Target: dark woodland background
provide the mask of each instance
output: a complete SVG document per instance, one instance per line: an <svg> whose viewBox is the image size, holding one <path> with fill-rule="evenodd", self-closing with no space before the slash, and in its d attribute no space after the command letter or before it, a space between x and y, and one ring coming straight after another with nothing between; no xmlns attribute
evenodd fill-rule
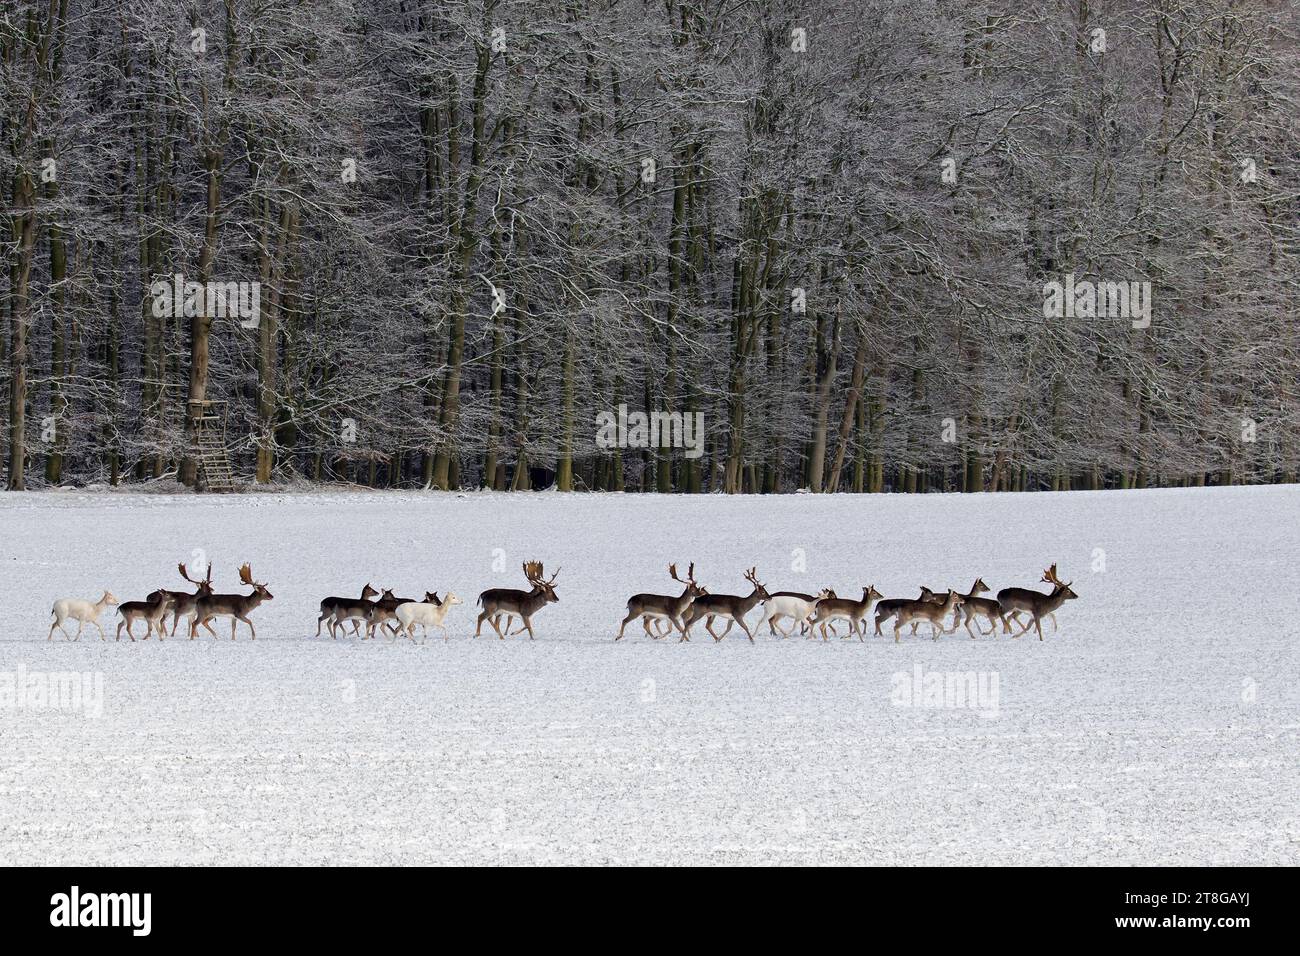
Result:
<svg viewBox="0 0 1300 956"><path fill-rule="evenodd" d="M260 484L347 480L381 486L759 492L1061 489L1296 480L1300 457L1300 330L1297 325L1298 7L1288 0L909 0L900 2L275 0L0 0L0 301L4 455L9 488L196 478L186 402L217 401L235 471ZM1140 330L1123 317L1044 319L1043 284L1067 275L1152 284L1152 324ZM597 448L595 415L618 407L703 414L706 452ZM155 317L149 284L178 272L193 280L261 282L259 327L221 316Z"/></svg>

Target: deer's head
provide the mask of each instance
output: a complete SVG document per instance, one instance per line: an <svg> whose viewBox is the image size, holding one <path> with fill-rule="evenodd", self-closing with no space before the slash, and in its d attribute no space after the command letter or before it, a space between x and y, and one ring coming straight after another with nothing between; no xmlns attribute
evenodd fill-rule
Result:
<svg viewBox="0 0 1300 956"><path fill-rule="evenodd" d="M373 598L378 597L380 592L373 588L371 584L367 582L364 586L361 596L361 600L369 600Z"/></svg>
<svg viewBox="0 0 1300 956"><path fill-rule="evenodd" d="M257 582L253 580L251 572L251 567L247 562L239 568L240 580L246 585L254 588L254 595L259 597L264 601L270 601L274 597L263 582Z"/></svg>
<svg viewBox="0 0 1300 956"><path fill-rule="evenodd" d="M558 577L559 569L548 579L543 579L544 569L542 562L530 561L524 563L524 571L527 579L538 591L544 595L547 603L557 603L559 599L554 588L554 582Z"/></svg>
<svg viewBox="0 0 1300 956"><path fill-rule="evenodd" d="M672 578L677 581L686 585L687 592L693 599L708 594L708 590L699 585L693 575L694 563L691 562L688 569L687 579L683 579L678 576L675 564L669 564L669 571Z"/></svg>
<svg viewBox="0 0 1300 956"><path fill-rule="evenodd" d="M1062 582L1057 575L1056 564L1053 564L1050 568L1046 570L1042 579L1043 582L1050 583L1053 587L1053 596L1062 595L1064 600L1078 599L1078 595L1071 589L1072 582Z"/></svg>

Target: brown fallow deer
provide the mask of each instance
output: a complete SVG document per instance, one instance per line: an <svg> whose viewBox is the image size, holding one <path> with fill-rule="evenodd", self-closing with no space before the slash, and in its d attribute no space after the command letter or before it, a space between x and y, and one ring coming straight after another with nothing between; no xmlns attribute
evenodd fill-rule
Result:
<svg viewBox="0 0 1300 956"><path fill-rule="evenodd" d="M946 633L955 633L962 620L962 613L967 601L974 599L977 594L990 591L988 587L981 578L977 578L969 593L956 592L961 600L954 609L951 626L946 629ZM922 599L928 600L933 603L942 604L946 599L946 593L935 593L930 589L922 587ZM911 635L916 636L919 621L913 620L911 624Z"/></svg>
<svg viewBox="0 0 1300 956"><path fill-rule="evenodd" d="M235 640L237 623L241 621L248 625L252 638L255 639L255 629L248 615L261 604L274 599L265 584L253 580L250 565L246 563L239 568L240 581L254 589L249 595L228 593L212 594L201 596L197 600L190 619L190 639L194 640L199 624L206 624L216 617L227 617L231 618L232 640Z"/></svg>
<svg viewBox="0 0 1300 956"><path fill-rule="evenodd" d="M622 640L627 624L640 617L646 634L654 639L659 639L675 627L680 631L684 630L683 615L695 599L708 593L706 589L699 585L693 574L694 565L691 561L686 579L679 578L675 563L667 566L671 578L685 585L685 589L679 596L642 593L633 595L627 602L627 615L622 621L615 640ZM650 627L652 618L656 623L656 629L661 621L666 621L669 626L667 632L653 633Z"/></svg>
<svg viewBox="0 0 1300 956"><path fill-rule="evenodd" d="M1000 603L994 598L981 598L979 594L989 592L989 588L980 577L972 586L970 591L962 595L962 601L959 607L959 616L963 619L965 628L974 640L977 636L976 631L985 636L995 633L997 624L1001 617ZM984 633L978 619L982 617L989 622L991 629ZM971 628L971 622L975 620L975 630Z"/></svg>
<svg viewBox="0 0 1300 956"><path fill-rule="evenodd" d="M213 594L213 586L211 582L212 568L210 562L207 568L205 577L197 580L189 577L185 563L180 563L177 568L184 579L195 585L195 592L177 591L162 589L151 593L145 600L152 600L155 594L161 594L170 599L170 608L172 612L171 635L175 635L181 616L188 617L193 613L198 597ZM215 638L215 633L210 626L205 624L205 626ZM160 634L167 634L165 628Z"/></svg>
<svg viewBox="0 0 1300 956"><path fill-rule="evenodd" d="M1031 617L1014 637L1022 636L1032 624L1037 629L1039 640L1043 640L1040 620L1045 616L1050 617L1055 633L1057 629L1055 612L1066 600L1077 599L1078 595L1071 588L1071 583L1060 582L1054 563L1044 574L1041 580L1052 585L1053 589L1049 594L1022 588L1008 588L998 592L998 600L1001 610L1001 619L1006 633L1010 633L1009 618L1019 623L1019 614L1026 611Z"/></svg>
<svg viewBox="0 0 1300 956"><path fill-rule="evenodd" d="M352 625L351 637L358 637L360 630L360 626L368 621L371 611L377 601L368 599L363 601L349 599L347 602L336 605L332 613L331 632L337 640L337 634L349 621ZM386 589L378 596L378 600L391 599L395 597L391 590Z"/></svg>
<svg viewBox="0 0 1300 956"><path fill-rule="evenodd" d="M536 638L531 627L531 617L546 604L559 602L554 587L560 569L549 579L543 579L544 569L542 562L530 561L524 563L523 567L526 578L533 588L528 591L503 588L488 589L480 594L477 602L483 609L478 616L475 637L479 637L483 621L488 620L500 639L505 639L498 624L502 616L506 616L506 628L508 632L511 616L520 616L522 625L515 635L527 630L531 641Z"/></svg>
<svg viewBox="0 0 1300 956"><path fill-rule="evenodd" d="M396 610L401 604L417 602L414 598L395 596L390 589L386 589L377 601L370 604L365 610L365 620L367 627L366 639L373 639L377 627L382 626L392 637L400 632Z"/></svg>
<svg viewBox="0 0 1300 956"><path fill-rule="evenodd" d="M320 602L320 615L318 619L318 629L315 636L320 636L323 621L330 631L331 637L337 640L337 635L335 631L335 613L340 606L347 605L358 607L363 611L367 610L371 603L371 599L379 596L380 592L376 590L368 582L364 585L359 599L337 596L327 597Z"/></svg>
<svg viewBox="0 0 1300 956"><path fill-rule="evenodd" d="M136 641L132 632L132 624L138 621L144 621L148 627L143 639L147 640L157 629L160 642L166 634L164 618L173 601L165 590L155 590L143 601L130 601L121 603L117 608L121 619L118 623L115 640L119 641L124 625L131 642Z"/></svg>
<svg viewBox="0 0 1300 956"><path fill-rule="evenodd" d="M763 584L757 580L756 567L746 571L744 576L754 587L748 596L717 594L701 595L691 604L682 631L680 641L689 641L689 632L694 623L703 618L709 634L718 642L729 633L734 623L739 625L752 644L755 638L744 621L745 615L760 602L770 597ZM712 624L719 617L727 619L727 626L720 636L713 631Z"/></svg>
<svg viewBox="0 0 1300 956"><path fill-rule="evenodd" d="M811 629L814 625L819 628L823 641L827 640L827 628L835 619L846 619L850 626L849 634L858 634L860 642L864 639L865 629L864 619L869 613L873 603L881 598L881 594L871 584L863 588L862 598L857 601L850 599L829 598L819 601L806 619Z"/></svg>
<svg viewBox="0 0 1300 956"><path fill-rule="evenodd" d="M758 624L759 629L765 620L773 636L780 636L784 639L790 637L794 632L794 622L798 622L801 633L807 633L812 636L810 627L807 620L819 601L837 598L836 593L832 589L824 588L816 595L790 591L771 592L769 598L763 602L763 617ZM788 632L780 629L777 623L783 617L791 617L792 623Z"/></svg>
<svg viewBox="0 0 1300 956"><path fill-rule="evenodd" d="M932 639L937 640L939 635L945 632L944 618L961 604L962 598L957 592L949 589L941 603L924 598L908 602L898 609L895 616L894 633L895 641L899 643L899 631L905 623L928 621L932 629Z"/></svg>
<svg viewBox="0 0 1300 956"><path fill-rule="evenodd" d="M902 607L916 600L942 601L944 599L936 595L929 588L922 586L920 590L920 597L916 599L909 599L897 598L880 600L876 606L875 629L875 636L883 636L881 626L886 621L895 616Z"/></svg>

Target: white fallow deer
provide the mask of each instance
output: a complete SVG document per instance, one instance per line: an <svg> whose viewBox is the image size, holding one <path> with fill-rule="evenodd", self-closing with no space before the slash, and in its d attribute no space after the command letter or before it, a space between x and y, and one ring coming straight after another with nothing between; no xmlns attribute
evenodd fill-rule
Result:
<svg viewBox="0 0 1300 956"><path fill-rule="evenodd" d="M47 640L52 640L55 628L59 629L67 640L69 636L63 625L65 620L70 618L79 622L78 632L70 639L78 641L85 623L92 623L99 631L102 641L107 639L98 618L106 608L119 604L116 598L110 591L105 591L99 600L93 602L88 600L67 598L57 600L52 607L53 622Z"/></svg>
<svg viewBox="0 0 1300 956"><path fill-rule="evenodd" d="M1023 612L1030 614L1030 619L1014 637L1023 636L1031 624L1036 628L1039 640L1043 640L1041 620L1045 615L1051 619L1055 633L1057 629L1055 612L1066 600L1077 599L1078 595L1071 588L1071 583L1060 582L1054 563L1044 574L1041 580L1052 585L1054 589L1048 594L1024 588L1008 588L998 592L998 602L1002 611L1001 618L1006 633L1010 633L1009 618L1019 623L1019 615Z"/></svg>
<svg viewBox="0 0 1300 956"><path fill-rule="evenodd" d="M240 581L254 590L248 595L230 593L212 594L199 597L190 618L190 639L194 640L199 624L206 624L218 616L231 618L232 640L236 637L237 623L241 621L248 625L252 639L256 638L255 629L248 615L258 606L274 597L264 583L253 581L250 565L246 563L239 568Z"/></svg>
<svg viewBox="0 0 1300 956"><path fill-rule="evenodd" d="M560 569L549 579L543 579L544 569L542 562L530 561L524 563L523 567L526 578L533 588L529 591L503 588L487 589L479 595L477 602L483 609L478 616L474 637L480 636L482 623L487 620L501 639L505 638L498 624L502 616L506 616L506 630L509 631L511 616L519 616L523 624L514 634L522 633L526 629L531 640L536 638L531 627L531 617L545 605L560 601L553 587Z"/></svg>
<svg viewBox="0 0 1300 956"><path fill-rule="evenodd" d="M771 597L757 577L756 566L745 572L744 577L754 588L748 596L717 594L710 594L697 597L691 605L685 620L680 641L689 641L689 633L695 622L704 619L706 629L716 642L720 642L732 628L733 624L738 624L753 644L755 638L745 622L745 616L762 601ZM727 626L720 635L713 631L712 624L717 617L727 619Z"/></svg>
<svg viewBox="0 0 1300 956"><path fill-rule="evenodd" d="M849 599L830 598L819 601L806 619L811 631L814 626L819 628L823 641L827 640L827 629L835 619L846 619L850 626L849 634L858 634L860 642L864 640L865 630L865 619L870 612L872 604L882 597L872 584L864 587L861 599L856 601Z"/></svg>
<svg viewBox="0 0 1300 956"><path fill-rule="evenodd" d="M427 641L428 627L433 626L443 629L445 641L449 637L444 621L445 617L451 607L463 603L454 592L449 592L440 602L435 592L427 592L425 602L409 602L399 605L396 610L396 617L402 629L410 639L414 642L414 630L417 624L423 628L423 637Z"/></svg>
<svg viewBox="0 0 1300 956"><path fill-rule="evenodd" d="M622 639L627 624L640 617L646 634L657 640L676 627L680 631L684 630L683 616L694 600L709 592L699 585L693 575L694 563L690 563L686 580L679 578L675 563L668 566L670 577L686 586L684 591L678 596L646 593L634 594L627 602L627 614L621 623L616 641ZM651 632L650 623L653 618L657 629L660 622L667 622L668 630L657 633Z"/></svg>
<svg viewBox="0 0 1300 956"><path fill-rule="evenodd" d="M131 641L136 641L132 632L132 624L139 621L146 622L147 629L144 637L145 641L157 630L160 642L166 634L165 617L173 601L165 590L156 590L149 595L145 601L131 601L121 603L118 607L118 613L121 619L118 623L115 640L119 641L124 626Z"/></svg>
<svg viewBox="0 0 1300 956"><path fill-rule="evenodd" d="M895 617L894 632L895 642L899 643L899 631L904 624L926 621L930 623L932 630L932 639L937 640L940 634L945 633L944 620L963 600L958 593L949 589L941 603L923 598L908 602L898 609Z"/></svg>
<svg viewBox="0 0 1300 956"><path fill-rule="evenodd" d="M794 634L794 626L797 621L802 632L810 630L807 620L819 601L837 598L835 591L824 587L816 596L800 592L771 592L770 597L762 603L763 615L757 626L759 630L766 621L773 636L780 635L784 640ZM792 623L788 632L780 629L778 623L782 617L791 617Z"/></svg>
<svg viewBox="0 0 1300 956"><path fill-rule="evenodd" d="M315 636L320 637L322 622L328 628L333 639L337 639L336 626L337 611L340 607L347 606L361 611L363 617L365 611L369 608L372 598L380 597L380 592L375 589L367 582L363 587L360 598L356 599L338 596L327 597L321 601L319 606L318 629Z"/></svg>

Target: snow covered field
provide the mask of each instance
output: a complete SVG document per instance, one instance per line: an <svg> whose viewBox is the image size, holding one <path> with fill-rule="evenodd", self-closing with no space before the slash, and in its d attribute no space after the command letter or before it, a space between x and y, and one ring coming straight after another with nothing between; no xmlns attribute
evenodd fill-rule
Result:
<svg viewBox="0 0 1300 956"><path fill-rule="evenodd" d="M102 713L41 710L30 701L0 705L0 863L631 863L1294 864L1300 861L1300 657L1296 592L1300 563L1300 487L1047 495L699 497L364 493L179 497L94 493L0 494L0 673L27 677L74 671L103 674ZM630 592L670 589L665 564L690 561L712 592L741 592L749 564L771 590L835 587L843 597L872 582L888 596L914 596L917 586L1033 585L1052 560L1081 597L1059 611L1060 635L980 638L821 641L728 638L653 642L631 629L619 645L611 641ZM200 639L113 643L90 631L77 643L46 639L53 599L112 591L123 601L181 583L175 566L199 550L213 560L218 590L237 590L236 566L246 559L276 597L254 613L259 640ZM453 588L467 603L449 613L450 642L314 640L317 601L327 594L355 594L366 581L409 594ZM521 561L535 556L560 572L559 602L536 615L537 641L472 639L475 595L488 586L522 586ZM975 707L932 707L899 691L919 673L979 672L986 692Z"/></svg>

